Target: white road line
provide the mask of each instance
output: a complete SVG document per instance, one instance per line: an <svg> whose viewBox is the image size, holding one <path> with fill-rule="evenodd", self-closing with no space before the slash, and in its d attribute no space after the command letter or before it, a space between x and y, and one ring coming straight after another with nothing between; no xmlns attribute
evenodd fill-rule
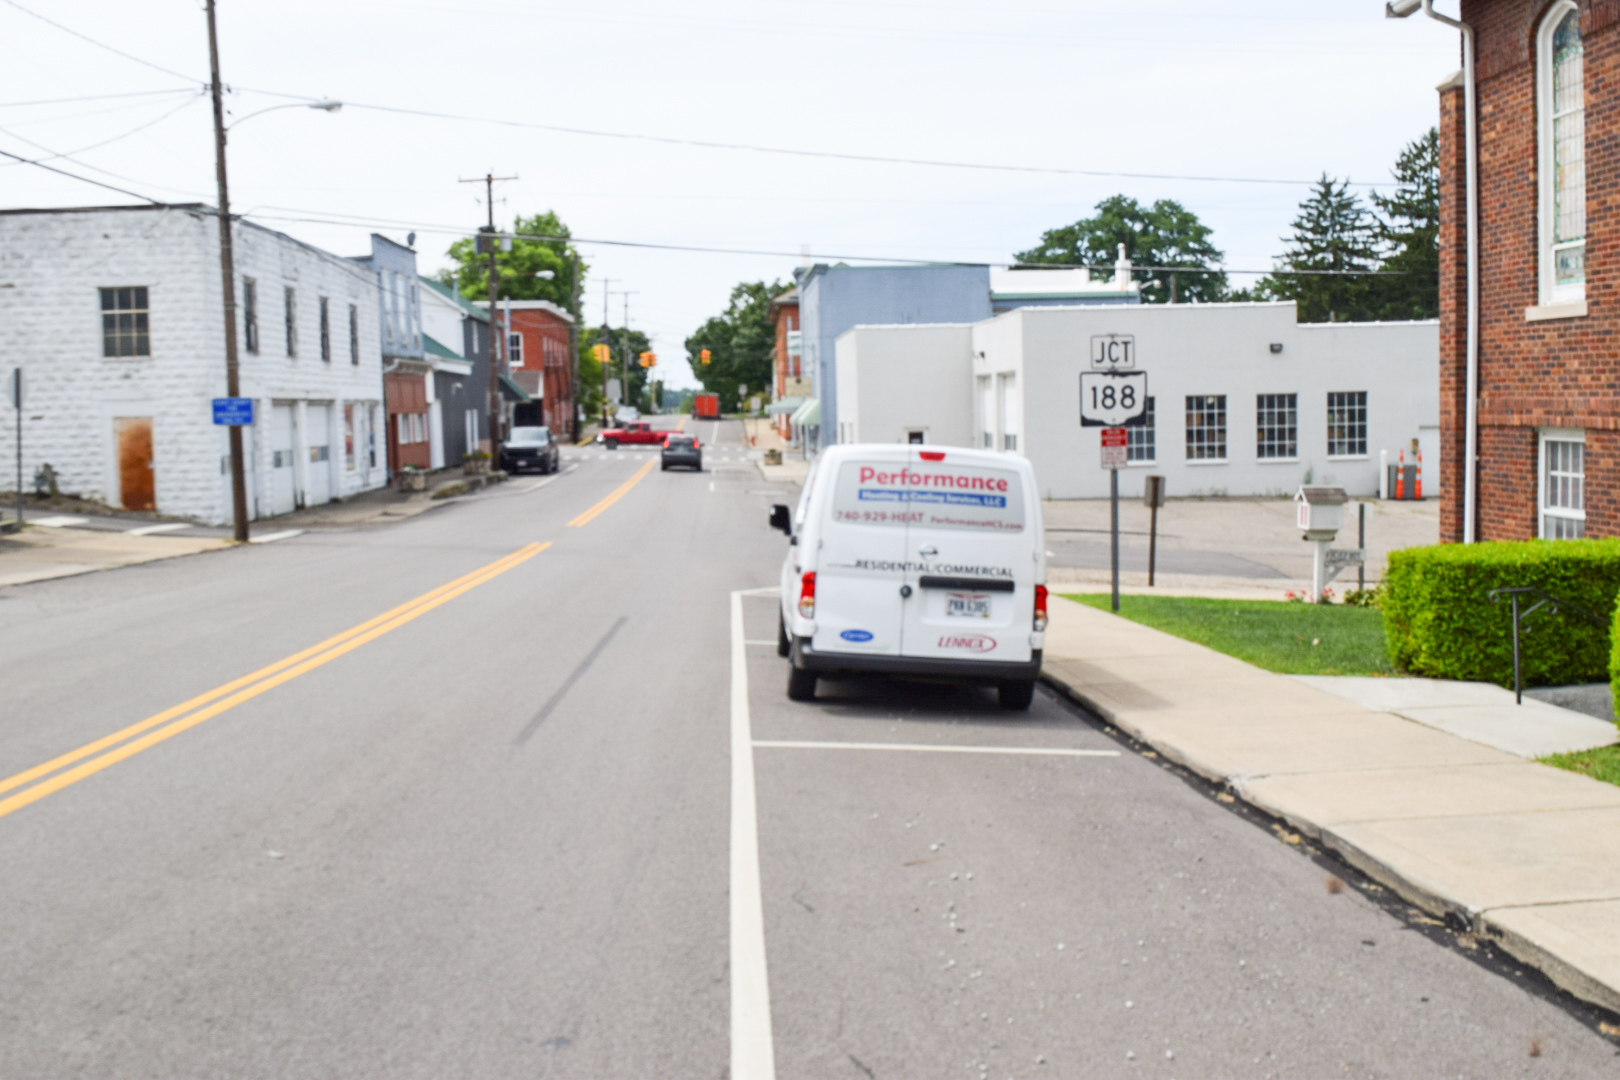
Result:
<svg viewBox="0 0 1620 1080"><path fill-rule="evenodd" d="M47 527L68 527L88 523L88 518L68 516L50 516L42 518L27 519L28 524Z"/></svg>
<svg viewBox="0 0 1620 1080"><path fill-rule="evenodd" d="M540 489L556 481L559 477L554 475L538 481L520 490L518 494L527 494Z"/></svg>
<svg viewBox="0 0 1620 1080"><path fill-rule="evenodd" d="M709 481L709 492L716 492L716 483L713 481Z"/></svg>
<svg viewBox="0 0 1620 1080"><path fill-rule="evenodd" d="M737 595L751 597L775 597L780 595L780 586L769 586L758 588L738 591Z"/></svg>
<svg viewBox="0 0 1620 1080"><path fill-rule="evenodd" d="M262 534L250 537L250 543L261 544L274 542L298 536L302 534L305 530L297 529L286 530Z"/></svg>
<svg viewBox="0 0 1620 1080"><path fill-rule="evenodd" d="M730 1080L775 1080L774 1053L764 927L753 754L743 618L743 591L731 592L731 710L730 943Z"/></svg>
<svg viewBox="0 0 1620 1080"><path fill-rule="evenodd" d="M773 639L765 640L751 640L744 641L744 645L753 646L774 646L779 643Z"/></svg>
<svg viewBox="0 0 1620 1080"><path fill-rule="evenodd" d="M1121 752L1117 750L1103 750L939 745L844 742L782 741L755 740L754 747L766 748L908 751L987 754L1090 757L1119 757Z"/></svg>
<svg viewBox="0 0 1620 1080"><path fill-rule="evenodd" d="M178 530L191 527L188 523L167 523L142 527L127 530L127 535L136 536L143 536Z"/></svg>

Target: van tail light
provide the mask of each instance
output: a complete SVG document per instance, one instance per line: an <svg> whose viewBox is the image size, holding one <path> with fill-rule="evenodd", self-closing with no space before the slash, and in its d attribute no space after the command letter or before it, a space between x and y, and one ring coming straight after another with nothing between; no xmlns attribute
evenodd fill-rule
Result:
<svg viewBox="0 0 1620 1080"><path fill-rule="evenodd" d="M1033 630L1037 632L1044 632L1048 623L1048 588L1044 585L1037 585L1035 589L1035 606L1033 624Z"/></svg>
<svg viewBox="0 0 1620 1080"><path fill-rule="evenodd" d="M813 570L802 575L799 603L799 611L802 617L813 619L815 612L816 574Z"/></svg>

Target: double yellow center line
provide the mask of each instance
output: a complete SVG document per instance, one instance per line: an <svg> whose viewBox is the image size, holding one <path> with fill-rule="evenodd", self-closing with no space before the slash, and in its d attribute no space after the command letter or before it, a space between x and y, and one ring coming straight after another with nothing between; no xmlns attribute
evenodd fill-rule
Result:
<svg viewBox="0 0 1620 1080"><path fill-rule="evenodd" d="M0 818L10 814L334 660L398 628L533 558L550 547L551 543L534 543L311 647L35 767L0 781L0 793L17 792L0 800Z"/></svg>
<svg viewBox="0 0 1620 1080"><path fill-rule="evenodd" d="M630 479L595 505L568 522L568 527L581 527L589 523L622 498L649 473L656 461L650 458Z"/></svg>

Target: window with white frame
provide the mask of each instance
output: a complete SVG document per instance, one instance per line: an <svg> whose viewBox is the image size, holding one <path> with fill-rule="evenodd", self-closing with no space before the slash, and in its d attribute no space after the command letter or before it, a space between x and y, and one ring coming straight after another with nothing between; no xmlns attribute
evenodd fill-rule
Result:
<svg viewBox="0 0 1620 1080"><path fill-rule="evenodd" d="M1576 430L1550 429L1540 433L1540 475L1539 479L1540 537L1548 539L1580 538L1584 536L1584 464L1585 432Z"/></svg>
<svg viewBox="0 0 1620 1080"><path fill-rule="evenodd" d="M1296 459L1298 455L1297 440L1297 394L1262 394L1257 396L1257 457L1261 459Z"/></svg>
<svg viewBox="0 0 1620 1080"><path fill-rule="evenodd" d="M1327 453L1329 457L1367 456L1367 392L1329 392L1327 396L1327 424L1328 436Z"/></svg>
<svg viewBox="0 0 1620 1080"><path fill-rule="evenodd" d="M1226 395L1188 395L1186 399L1186 459L1191 460L1226 460Z"/></svg>
<svg viewBox="0 0 1620 1080"><path fill-rule="evenodd" d="M294 359L297 355L297 318L296 290L291 287L284 288L285 314L286 355Z"/></svg>
<svg viewBox="0 0 1620 1080"><path fill-rule="evenodd" d="M1542 303L1550 304L1584 300L1586 200L1584 158L1584 51L1580 28L1580 15L1574 0L1560 0L1549 9L1538 34L1538 125Z"/></svg>
<svg viewBox="0 0 1620 1080"><path fill-rule="evenodd" d="M1150 396L1146 399L1143 424L1139 426L1127 427L1127 461L1150 463L1156 461L1156 430L1155 399Z"/></svg>
<svg viewBox="0 0 1620 1080"><path fill-rule="evenodd" d="M255 278L244 278L243 287L243 309L245 348L247 352L256 354L259 350L257 309L257 291Z"/></svg>
<svg viewBox="0 0 1620 1080"><path fill-rule="evenodd" d="M518 332L510 332L508 336L508 358L511 367L518 368L524 366L523 351L523 334Z"/></svg>
<svg viewBox="0 0 1620 1080"><path fill-rule="evenodd" d="M150 356L150 344L148 291L146 287L122 287L99 289L103 324L103 357Z"/></svg>

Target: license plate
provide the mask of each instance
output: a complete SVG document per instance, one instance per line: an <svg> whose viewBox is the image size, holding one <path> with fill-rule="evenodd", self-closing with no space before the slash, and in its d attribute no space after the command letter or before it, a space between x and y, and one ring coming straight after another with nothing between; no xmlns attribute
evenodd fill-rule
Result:
<svg viewBox="0 0 1620 1080"><path fill-rule="evenodd" d="M946 597L946 616L956 617L986 619L990 618L991 598L989 594L977 593L948 593Z"/></svg>

